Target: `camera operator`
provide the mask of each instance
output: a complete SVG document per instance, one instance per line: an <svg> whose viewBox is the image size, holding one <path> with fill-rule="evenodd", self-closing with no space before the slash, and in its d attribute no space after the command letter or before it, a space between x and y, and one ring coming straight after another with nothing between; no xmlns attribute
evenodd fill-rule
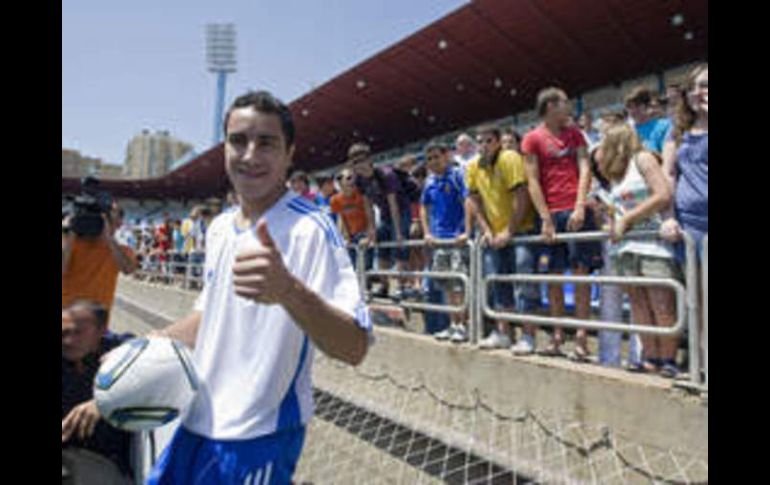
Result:
<svg viewBox="0 0 770 485"><path fill-rule="evenodd" d="M93 229L85 232L77 223L78 213L68 215L64 220L62 226L62 309L77 299L87 298L97 301L109 309L112 307L117 281L118 273L131 274L137 267L135 255L129 247L121 245L115 240L115 233L122 224L123 210L114 202L110 201L99 215L103 221L101 231L95 234Z"/></svg>

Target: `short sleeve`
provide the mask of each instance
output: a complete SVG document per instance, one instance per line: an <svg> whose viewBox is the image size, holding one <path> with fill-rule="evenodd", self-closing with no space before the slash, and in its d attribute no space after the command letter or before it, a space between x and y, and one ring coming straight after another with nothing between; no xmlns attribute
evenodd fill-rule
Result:
<svg viewBox="0 0 770 485"><path fill-rule="evenodd" d="M526 179L522 157L517 152L507 152L504 175L505 177L506 186L510 191L521 185L526 183Z"/></svg>
<svg viewBox="0 0 770 485"><path fill-rule="evenodd" d="M420 203L427 206L432 204L432 183L427 183L423 191L422 191Z"/></svg>
<svg viewBox="0 0 770 485"><path fill-rule="evenodd" d="M308 268L305 283L308 288L320 296L327 302L336 308L352 316L355 320L358 327L371 334L372 330L372 322L368 309L365 305L362 292L348 253L343 245L338 245L333 242L340 236L328 238L323 230L317 228L312 237L308 238L309 249L306 254L312 254L312 262L306 266ZM337 228L331 227L326 229L338 233Z"/></svg>
<svg viewBox="0 0 770 485"><path fill-rule="evenodd" d="M572 137L574 141L576 148L587 147L588 145L586 138L580 130L576 128L572 128Z"/></svg>
<svg viewBox="0 0 770 485"><path fill-rule="evenodd" d="M400 186L398 178L395 172L391 171L384 173L384 190L386 195L398 193Z"/></svg>
<svg viewBox="0 0 770 485"><path fill-rule="evenodd" d="M341 211L341 205L340 198L336 195L330 199L330 206L331 212L335 214L339 214Z"/></svg>
<svg viewBox="0 0 770 485"><path fill-rule="evenodd" d="M533 155L538 156L538 140L536 132L533 131L526 134L523 139L521 145L522 151L524 155Z"/></svg>

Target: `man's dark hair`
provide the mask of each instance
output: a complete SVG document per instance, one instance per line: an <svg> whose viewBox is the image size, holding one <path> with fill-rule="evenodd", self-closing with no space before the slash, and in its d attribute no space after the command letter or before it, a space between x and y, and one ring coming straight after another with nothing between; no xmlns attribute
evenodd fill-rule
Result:
<svg viewBox="0 0 770 485"><path fill-rule="evenodd" d="M562 89L555 87L551 87L540 90L537 97L536 107L538 114L541 118L545 116L549 103L558 102L562 97L566 97L566 93Z"/></svg>
<svg viewBox="0 0 770 485"><path fill-rule="evenodd" d="M367 157L371 155L371 150L370 146L364 143L354 143L348 150L347 157L347 161L349 162L363 157Z"/></svg>
<svg viewBox="0 0 770 485"><path fill-rule="evenodd" d="M624 105L628 105L631 104L635 105L648 106L652 103L654 94L651 89L645 86L639 86L634 88L625 96L624 101Z"/></svg>
<svg viewBox="0 0 770 485"><path fill-rule="evenodd" d="M516 140L517 144L520 144L522 140L522 136L518 133L518 131L513 128L507 128L503 130L503 134L508 134L512 136Z"/></svg>
<svg viewBox="0 0 770 485"><path fill-rule="evenodd" d="M267 91L251 91L237 98L230 107L227 112L224 121L224 132L227 136L227 126L231 112L235 109L247 107L251 107L256 111L264 113L277 115L281 121L282 131L285 138L287 148L294 144L295 128L292 115L289 109L284 103Z"/></svg>
<svg viewBox="0 0 770 485"><path fill-rule="evenodd" d="M101 329L106 325L109 318L109 310L103 305L97 301L86 299L78 299L71 304L66 310L81 309L85 310L94 315L97 324Z"/></svg>
<svg viewBox="0 0 770 485"><path fill-rule="evenodd" d="M421 164L417 167L411 172L412 177L417 178L426 178L428 174L427 170L425 163Z"/></svg>
<svg viewBox="0 0 770 485"><path fill-rule="evenodd" d="M492 134L499 141L501 137L501 129L496 125L490 124L479 127L476 131L476 135Z"/></svg>
<svg viewBox="0 0 770 485"><path fill-rule="evenodd" d="M296 179L301 179L305 184L309 185L310 182L307 173L301 170L294 170L289 178L290 182Z"/></svg>
<svg viewBox="0 0 770 485"><path fill-rule="evenodd" d="M326 183L334 180L333 177L329 176L318 176L315 178L316 184L320 187L321 187Z"/></svg>
<svg viewBox="0 0 770 485"><path fill-rule="evenodd" d="M432 140L424 147L424 152L426 153L433 150L438 150L443 153L449 151L449 146L441 140Z"/></svg>

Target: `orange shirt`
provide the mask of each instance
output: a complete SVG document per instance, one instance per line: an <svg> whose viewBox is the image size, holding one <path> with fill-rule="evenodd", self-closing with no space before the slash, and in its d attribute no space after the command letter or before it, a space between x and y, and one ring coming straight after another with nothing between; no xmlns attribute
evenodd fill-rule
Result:
<svg viewBox="0 0 770 485"><path fill-rule="evenodd" d="M347 230L349 235L353 236L367 230L367 219L363 196L356 189L350 197L345 196L342 192L333 196L330 201L331 213L340 214Z"/></svg>
<svg viewBox="0 0 770 485"><path fill-rule="evenodd" d="M106 241L100 238L93 240L77 238L73 242L71 255L66 273L62 277L62 308L66 307L78 299L84 298L98 301L110 309L113 302L119 270L118 265L113 256ZM122 250L132 258L135 257L129 247L121 246Z"/></svg>

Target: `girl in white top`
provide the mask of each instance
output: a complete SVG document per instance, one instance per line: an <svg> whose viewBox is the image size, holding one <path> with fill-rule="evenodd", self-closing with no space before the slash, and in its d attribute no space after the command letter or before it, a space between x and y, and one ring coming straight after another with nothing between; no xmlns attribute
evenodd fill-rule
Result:
<svg viewBox="0 0 770 485"><path fill-rule="evenodd" d="M610 214L612 241L609 251L619 275L670 278L678 277L673 251L669 244L658 240L620 240L630 228L642 230L658 230L660 226L660 212L670 207L672 195L664 175L657 155L644 149L633 128L625 123L609 127L602 142L598 156L599 170L611 183L610 198ZM632 320L637 324L664 327L671 327L675 321L675 297L671 289L656 287L628 287L632 310ZM659 372L673 378L677 372L675 361L678 339L643 335L644 361L632 370Z"/></svg>

